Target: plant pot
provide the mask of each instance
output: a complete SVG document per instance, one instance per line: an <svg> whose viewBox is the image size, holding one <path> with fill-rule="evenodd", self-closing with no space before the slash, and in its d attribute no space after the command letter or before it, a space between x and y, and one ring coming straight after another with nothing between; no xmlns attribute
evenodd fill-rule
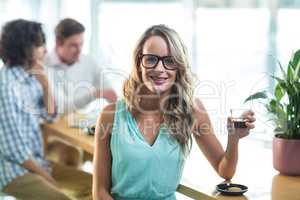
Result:
<svg viewBox="0 0 300 200"><path fill-rule="evenodd" d="M294 139L286 139L280 138L276 135L273 139L273 167L278 171L283 174L288 175L300 175L300 140Z"/></svg>

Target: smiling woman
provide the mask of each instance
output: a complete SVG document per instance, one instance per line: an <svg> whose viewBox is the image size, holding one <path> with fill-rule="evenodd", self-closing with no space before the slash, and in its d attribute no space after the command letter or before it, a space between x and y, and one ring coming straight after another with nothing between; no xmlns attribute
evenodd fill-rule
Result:
<svg viewBox="0 0 300 200"><path fill-rule="evenodd" d="M190 67L187 57L188 57L186 48L181 39L175 31L163 25L158 25L148 29L141 38L134 52L133 58L134 66L130 77L124 85L124 98L129 108L134 115L143 112L147 113L156 112L160 113L160 118L170 127L172 127L174 133L173 136L186 151L190 135L191 116L193 103L192 97L193 93L192 81ZM159 100L154 104L149 104L148 99ZM165 111L162 114L158 109L161 109ZM178 121L182 116L185 120ZM181 134L177 134L180 129Z"/></svg>
<svg viewBox="0 0 300 200"><path fill-rule="evenodd" d="M175 192L180 182L184 164L191 148L191 138L193 134L197 144L218 174L225 179L230 179L235 172L239 139L248 135L250 129L254 128L254 113L248 110L242 114L247 120L245 128L235 128L229 117L228 122L228 145L225 152L215 136L207 112L199 99L193 100L193 91L191 75L186 48L179 36L175 31L164 25L156 25L147 29L138 42L133 54L133 68L130 76L124 85L124 99L105 107L100 115L96 128L94 160L93 189L93 196L95 200L104 199L126 200L131 199L158 199L171 200L176 199Z"/></svg>

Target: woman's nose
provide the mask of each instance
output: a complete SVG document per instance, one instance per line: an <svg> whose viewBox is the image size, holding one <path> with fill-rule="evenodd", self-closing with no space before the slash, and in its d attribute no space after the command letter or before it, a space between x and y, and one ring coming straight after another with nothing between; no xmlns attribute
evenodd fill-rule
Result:
<svg viewBox="0 0 300 200"><path fill-rule="evenodd" d="M162 59L161 61L160 59L155 68L156 71L164 71L165 69L163 65Z"/></svg>

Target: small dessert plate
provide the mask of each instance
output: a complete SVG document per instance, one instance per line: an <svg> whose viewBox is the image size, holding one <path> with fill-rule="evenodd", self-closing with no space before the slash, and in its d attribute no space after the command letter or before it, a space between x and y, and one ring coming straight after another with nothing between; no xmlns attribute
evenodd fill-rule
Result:
<svg viewBox="0 0 300 200"><path fill-rule="evenodd" d="M221 183L223 184L219 184L216 186L216 190L222 194L225 195L236 196L243 195L244 193L248 191L248 187L240 184L228 183Z"/></svg>

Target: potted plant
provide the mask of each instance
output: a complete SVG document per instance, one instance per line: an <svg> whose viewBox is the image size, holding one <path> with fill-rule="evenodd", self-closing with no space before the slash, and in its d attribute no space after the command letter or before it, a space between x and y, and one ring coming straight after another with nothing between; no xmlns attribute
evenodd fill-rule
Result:
<svg viewBox="0 0 300 200"><path fill-rule="evenodd" d="M271 116L270 120L274 121L275 127L275 135L273 139L273 165L276 170L283 174L290 175L300 175L300 81L299 83L300 75L300 49L294 53L289 62L286 71L279 62L279 66L281 71L282 77L270 76L276 81L274 93L271 96L265 91L258 92L249 96L245 101L246 102L259 99L266 99L265 107L270 115Z"/></svg>

